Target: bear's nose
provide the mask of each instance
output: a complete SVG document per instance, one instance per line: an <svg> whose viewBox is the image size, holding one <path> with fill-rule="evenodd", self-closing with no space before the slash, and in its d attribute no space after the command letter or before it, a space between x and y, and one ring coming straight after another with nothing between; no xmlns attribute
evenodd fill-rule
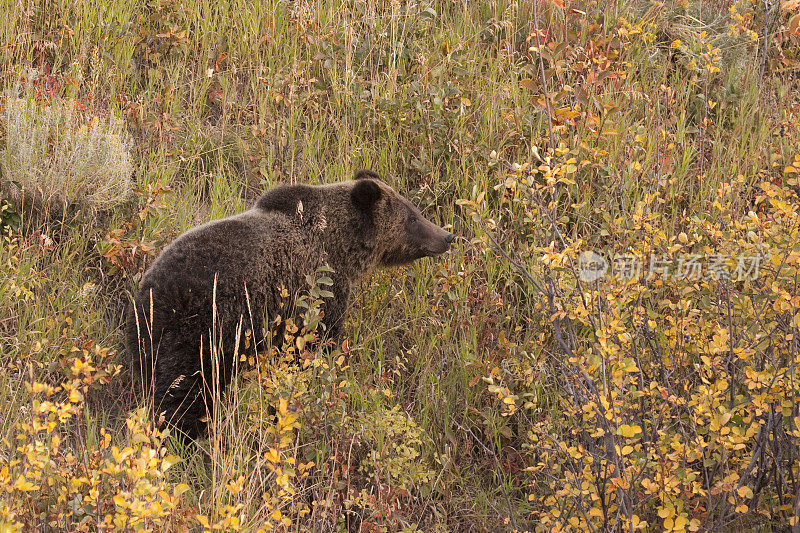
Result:
<svg viewBox="0 0 800 533"><path fill-rule="evenodd" d="M455 239L455 235L452 233L447 233L449 234L445 237L445 241L449 244L451 244Z"/></svg>

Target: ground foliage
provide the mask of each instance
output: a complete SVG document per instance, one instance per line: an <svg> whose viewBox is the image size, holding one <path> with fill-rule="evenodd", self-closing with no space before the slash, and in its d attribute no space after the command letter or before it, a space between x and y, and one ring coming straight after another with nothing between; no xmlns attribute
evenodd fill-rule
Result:
<svg viewBox="0 0 800 533"><path fill-rule="evenodd" d="M785 529L796 525L800 507L800 383L798 379L800 180L800 2L692 1L391 2L126 0L114 2L7 2L0 24L4 162L28 139L29 186L59 198L58 210L8 196L0 204L0 406L0 530L238 530L489 531ZM374 169L460 237L450 254L400 270L378 272L362 285L342 344L317 352L321 304L329 289L326 271L309 277L296 322L288 322L281 349L241 361L242 371L212 421L209 438L194 446L153 427L146 403L135 402L121 352L121 311L148 263L175 235L196 224L246 208L258 193L275 182L338 182L362 166ZM113 138L93 146L107 203L82 201L99 187L58 189L46 169L71 177L66 149L114 124ZM75 119L73 131L25 138L13 111L33 124L54 108ZM581 254L590 249L607 257L612 269L600 280L581 279ZM641 258L641 275L615 276L624 257ZM3 191L20 181L4 164ZM758 275L746 272L744 258L759 257ZM125 176L133 161L132 193Z"/></svg>

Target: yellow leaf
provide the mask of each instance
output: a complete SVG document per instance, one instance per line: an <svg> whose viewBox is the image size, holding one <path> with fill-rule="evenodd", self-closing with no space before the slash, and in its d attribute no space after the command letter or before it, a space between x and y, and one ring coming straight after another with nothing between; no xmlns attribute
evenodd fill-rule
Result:
<svg viewBox="0 0 800 533"><path fill-rule="evenodd" d="M265 458L269 461L273 463L278 463L280 459L280 455L278 451L274 448L270 448L270 450L265 454Z"/></svg>
<svg viewBox="0 0 800 533"><path fill-rule="evenodd" d="M631 425L624 424L620 426L619 425L618 434L626 438L630 438L635 436L642 432L641 426L635 425L631 426Z"/></svg>
<svg viewBox="0 0 800 533"><path fill-rule="evenodd" d="M245 477L241 474L236 481L232 481L227 483L226 487L230 494L235 495L239 493L243 488Z"/></svg>
<svg viewBox="0 0 800 533"><path fill-rule="evenodd" d="M288 404L285 398L280 398L279 401L279 408L278 410L281 416L286 416L288 413Z"/></svg>
<svg viewBox="0 0 800 533"><path fill-rule="evenodd" d="M162 470L165 471L172 467L174 465L181 461L181 457L174 455L167 455L162 461Z"/></svg>
<svg viewBox="0 0 800 533"><path fill-rule="evenodd" d="M182 483L175 485L173 489L173 496L174 498L178 498L183 494L189 490L190 490L190 486L186 484Z"/></svg>
<svg viewBox="0 0 800 533"><path fill-rule="evenodd" d="M81 392L76 389L72 389L70 392L69 397L69 401L72 403L77 404L82 402L84 397L83 396Z"/></svg>
<svg viewBox="0 0 800 533"><path fill-rule="evenodd" d="M20 475L17 479L14 484L14 488L23 491L31 491L38 490L40 487L31 482L26 479L24 475Z"/></svg>
<svg viewBox="0 0 800 533"><path fill-rule="evenodd" d="M617 487L626 490L630 488L630 483L626 480L621 477L613 477L615 478L611 478L612 483Z"/></svg>

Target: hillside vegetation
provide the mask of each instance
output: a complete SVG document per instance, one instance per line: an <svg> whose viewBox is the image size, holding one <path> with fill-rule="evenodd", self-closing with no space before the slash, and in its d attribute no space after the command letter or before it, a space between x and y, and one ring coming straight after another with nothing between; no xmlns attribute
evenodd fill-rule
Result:
<svg viewBox="0 0 800 533"><path fill-rule="evenodd" d="M800 2L792 0L445 1L211 0L6 1L0 17L0 228L0 531L560 531L784 531L797 524L800 511L800 271ZM303 323L288 328L284 350L247 361L211 425L209 438L190 445L153 427L146 402L136 402L120 335L124 310L147 265L177 234L205 221L245 210L262 191L276 183L345 181L359 168L372 168L458 238L449 254L371 276L354 301L342 347L310 354L326 280L322 272L305 297Z"/></svg>

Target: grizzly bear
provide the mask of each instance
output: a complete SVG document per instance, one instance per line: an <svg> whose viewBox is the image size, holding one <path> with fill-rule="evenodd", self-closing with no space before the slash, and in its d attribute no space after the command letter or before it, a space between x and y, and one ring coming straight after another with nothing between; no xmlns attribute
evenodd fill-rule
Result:
<svg viewBox="0 0 800 533"><path fill-rule="evenodd" d="M321 308L324 336L338 342L355 283L376 267L406 264L423 257L438 255L448 250L455 236L424 218L418 208L378 178L374 172L363 170L356 173L353 180L327 185L280 185L265 192L248 211L190 229L165 248L145 273L127 315L126 340L135 380L154 401L154 414L193 439L204 434L213 402L231 381L237 355L263 346L275 323L291 315L296 296L309 285L306 277L325 265L333 272L326 272L333 282ZM244 343L246 330L253 336Z"/></svg>

